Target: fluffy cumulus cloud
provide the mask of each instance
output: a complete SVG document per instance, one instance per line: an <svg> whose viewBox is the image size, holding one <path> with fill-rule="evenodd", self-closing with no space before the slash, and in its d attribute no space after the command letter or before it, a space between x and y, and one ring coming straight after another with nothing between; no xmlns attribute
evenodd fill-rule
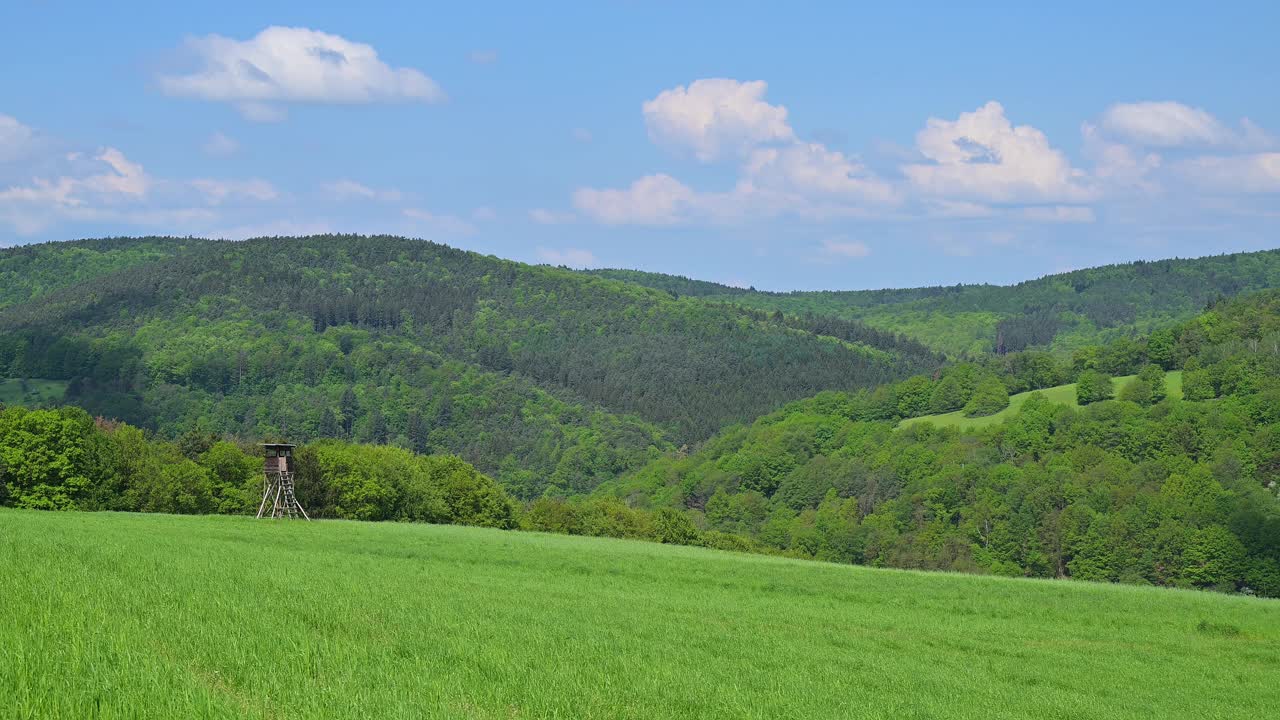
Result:
<svg viewBox="0 0 1280 720"><path fill-rule="evenodd" d="M577 216L607 225L746 224L789 217L817 223L851 218L895 222L964 223L967 232L1023 231L1034 225L1144 222L1172 203L1191 212L1266 215L1270 195L1280 192L1280 155L1275 138L1248 120L1226 124L1206 110L1172 101L1115 104L1082 125L1082 157L1077 165L1036 126L1015 123L995 100L952 117L927 119L909 151L877 154L881 163L875 171L858 159L795 132L786 107L768 102L765 83L708 78L664 91L641 106L650 140L657 146L734 173L732 181L718 190L703 190L665 172L653 172L621 187L580 187L570 196ZM857 241L822 240L819 255L828 261L861 257L872 248ZM557 213L541 210L531 216L545 222Z"/></svg>
<svg viewBox="0 0 1280 720"><path fill-rule="evenodd" d="M764 81L742 82L730 79L717 78L698 80L690 84L663 91L656 97L644 103L642 108L649 136L656 144L680 151L690 152L701 161L710 162L729 154L744 152L763 143L794 140L795 135L787 120L787 109L763 101L767 86Z"/></svg>
<svg viewBox="0 0 1280 720"><path fill-rule="evenodd" d="M897 176L879 174L855 158L816 141L801 139L788 122L788 109L765 100L766 83L712 78L667 90L642 105L649 136L657 145L689 154L703 162L733 162L738 176L730 189L716 192L700 191L665 173L650 174L623 188L581 188L572 194L573 205L581 214L604 224L664 225L687 222L743 223L786 216L813 220L900 216L975 218L1017 215L1022 220L1046 222L1086 221L1094 217L1086 205L1099 196L1090 174L1075 167L1036 127L1012 124L999 103L992 102L952 120L930 119L917 135L912 159L899 165Z"/></svg>
<svg viewBox="0 0 1280 720"><path fill-rule="evenodd" d="M734 223L789 214L806 217L823 217L862 214L867 206L893 204L899 199L891 184L878 177L857 160L818 143L802 141L788 123L786 108L765 101L766 84L760 81L744 82L727 79L708 79L667 90L642 105L649 138L659 146L688 154L705 163L728 161L737 167L737 178L731 189L719 192L697 191L670 175L661 172L640 178L624 188L580 188L572 194L573 205L582 214L604 224L667 225L684 222Z"/></svg>
<svg viewBox="0 0 1280 720"><path fill-rule="evenodd" d="M996 203L1085 202L1096 198L1085 171L1074 168L1063 152L1052 147L1044 133L1029 125L1013 126L1000 103L992 101L972 112L961 113L956 120L930 119L916 137L917 150L929 162L906 164L901 170L916 190L925 195Z"/></svg>
<svg viewBox="0 0 1280 720"><path fill-rule="evenodd" d="M767 101L765 83L707 78L661 92L641 106L650 140L661 147L735 173L724 189L703 191L663 171L646 175L625 186L609 188L580 187L571 195L577 215L607 225L741 224L790 217L816 222L855 218L890 221L968 222L971 227L1098 222L1101 208L1123 206L1123 212L1102 214L1109 218L1149 218L1162 202L1220 212L1239 206L1256 215L1257 207L1221 202L1222 197L1257 198L1280 191L1280 155L1275 138L1245 118L1233 126L1196 107L1168 101L1116 104L1082 125L1082 162L1077 165L1039 129L1029 124L1015 124L995 100L951 118L929 118L917 133L912 150L879 155L887 162L874 171L858 158L801 136L791 126L787 108ZM845 251L828 243L821 248L825 257L857 257L857 244ZM535 221L556 216L552 211L537 211Z"/></svg>
<svg viewBox="0 0 1280 720"><path fill-rule="evenodd" d="M445 95L435 81L417 69L392 67L380 59L374 47L321 31L294 27L269 27L245 41L214 34L187 40L185 48L195 60L196 67L189 72L159 76L159 87L169 95L234 103L248 119L262 121L279 120L283 115L283 103L323 103L440 102Z"/></svg>

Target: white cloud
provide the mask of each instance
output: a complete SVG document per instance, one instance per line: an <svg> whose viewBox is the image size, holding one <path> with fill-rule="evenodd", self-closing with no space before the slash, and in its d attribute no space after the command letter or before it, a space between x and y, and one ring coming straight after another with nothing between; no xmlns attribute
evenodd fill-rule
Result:
<svg viewBox="0 0 1280 720"><path fill-rule="evenodd" d="M34 138L34 132L11 116L0 114L0 162L7 162L18 158L27 151Z"/></svg>
<svg viewBox="0 0 1280 720"><path fill-rule="evenodd" d="M474 64L486 65L498 62L499 56L497 51L493 50L476 50L469 53L468 58Z"/></svg>
<svg viewBox="0 0 1280 720"><path fill-rule="evenodd" d="M486 206L481 206L474 209L471 214L472 219L481 222L489 222L497 219L497 213L493 208Z"/></svg>
<svg viewBox="0 0 1280 720"><path fill-rule="evenodd" d="M228 199L245 199L265 202L276 199L279 194L274 186L270 183L262 179L232 180L196 179L188 183L202 194L209 205L218 205Z"/></svg>
<svg viewBox="0 0 1280 720"><path fill-rule="evenodd" d="M1134 191L1150 195L1161 193L1164 187L1155 176L1163 164L1163 159L1159 154L1108 139L1103 131L1091 123L1082 124L1085 154L1094 161L1094 177L1104 186L1106 191L1113 194Z"/></svg>
<svg viewBox="0 0 1280 720"><path fill-rule="evenodd" d="M600 266L595 254L587 250L574 248L554 249L540 247L536 249L538 258L547 264L577 268L587 268Z"/></svg>
<svg viewBox="0 0 1280 720"><path fill-rule="evenodd" d="M372 46L311 29L273 26L244 41L213 34L187 40L185 46L199 65L194 72L159 76L159 87L167 94L235 104L248 119L262 121L281 119L284 110L274 103L317 103L440 102L445 96L435 81L416 69L391 67L382 61Z"/></svg>
<svg viewBox="0 0 1280 720"><path fill-rule="evenodd" d="M91 223L97 226L114 225L157 227L174 234L203 232L217 221L219 215L212 208L232 199L266 201L275 199L279 192L264 180L170 180L153 178L140 164L131 160L119 149L108 147L91 156L75 152L44 160L59 171L51 177L35 177L28 182L0 189L0 221L11 226L20 234L33 234L60 223Z"/></svg>
<svg viewBox="0 0 1280 720"><path fill-rule="evenodd" d="M576 221L576 216L572 213L553 211L541 208L531 209L528 214L531 220L539 224L548 225L567 224Z"/></svg>
<svg viewBox="0 0 1280 720"><path fill-rule="evenodd" d="M799 140L787 121L787 109L764 101L767 86L763 81L743 82L727 79L706 79L665 91L642 106L650 138L659 145L690 152L704 163L729 157L740 163L736 184L726 192L698 192L664 172L640 178L624 189L579 188L573 195L573 205L585 215L605 224L669 225L675 223L705 221L728 223L787 215L814 218L866 215L871 207L896 204L900 199L892 184L880 178L855 159L818 143Z"/></svg>
<svg viewBox="0 0 1280 720"><path fill-rule="evenodd" d="M793 194L802 198L827 196L856 202L891 203L896 200L895 192L890 184L880 179L859 163L836 151L832 151L817 143L798 142L781 147L768 147L753 151L744 169L744 182L739 187L739 192L749 190L764 190Z"/></svg>
<svg viewBox="0 0 1280 720"><path fill-rule="evenodd" d="M120 150L108 147L95 157L113 171L92 175L80 181L81 186L90 192L105 195L120 195L138 198L145 196L152 185L152 181L140 164L129 161Z"/></svg>
<svg viewBox="0 0 1280 720"><path fill-rule="evenodd" d="M24 235L37 233L59 222L96 223L116 223L166 228L166 232L177 232L211 220L215 215L207 208L148 206L141 204L148 201L157 182L138 164L130 161L117 149L107 148L89 159L74 153L65 156L66 173L53 179L33 178L29 184L0 189L0 220Z"/></svg>
<svg viewBox="0 0 1280 720"><path fill-rule="evenodd" d="M666 173L642 177L625 189L604 189L581 188L573 193L573 204L580 212L605 224L616 225L627 224L660 225L677 223L695 200L695 192Z"/></svg>
<svg viewBox="0 0 1280 720"><path fill-rule="evenodd" d="M1178 164L1173 170L1192 186L1213 192L1240 193L1280 193L1280 153L1259 153L1233 156L1208 156L1189 159Z"/></svg>
<svg viewBox="0 0 1280 720"><path fill-rule="evenodd" d="M916 137L918 151L931 162L904 165L901 169L917 190L927 195L981 200L1000 203L1035 202L1077 202L1092 199L1096 193L1088 184L1084 172L1073 168L1063 152L1051 147L1044 133L1030 125L1012 126L999 103L992 101L972 112L961 113L955 121L931 118Z"/></svg>
<svg viewBox="0 0 1280 720"><path fill-rule="evenodd" d="M235 140L225 135L220 131L212 134L205 142L202 147L203 151L208 155L218 157L223 157L231 155L237 152L239 148L239 143Z"/></svg>
<svg viewBox="0 0 1280 720"><path fill-rule="evenodd" d="M324 184L323 189L327 194L338 200L374 200L386 202L400 202L404 197L404 193L395 189L375 189L349 179L344 179Z"/></svg>
<svg viewBox="0 0 1280 720"><path fill-rule="evenodd" d="M139 164L131 162L116 148L105 148L90 161L86 161L77 154L69 154L66 159L81 173L60 176L55 179L33 178L31 185L10 187L0 191L0 202L15 203L27 203L52 207L79 207L91 201L113 202L122 199L135 199L145 197L152 184L152 180Z"/></svg>
<svg viewBox="0 0 1280 720"><path fill-rule="evenodd" d="M403 216L413 221L416 226L428 232L444 236L467 236L475 234L477 230L474 225L453 215L433 213L425 210L414 208L407 208L402 211Z"/></svg>
<svg viewBox="0 0 1280 720"><path fill-rule="evenodd" d="M1084 165L1078 167L1038 127L1011 123L1002 104L992 101L952 119L929 118L916 136L914 152L879 152L879 164L896 166L899 175L876 172L860 159L798 136L790 125L787 108L766 101L766 83L707 78L666 90L642 105L648 134L654 144L687 154L704 163L723 161L738 167L732 184L713 190L698 189L665 172L652 172L626 186L609 188L581 187L572 192L572 205L581 216L606 225L742 224L791 217L817 222L846 218L966 220L971 228L1034 223L1095 223L1104 207L1108 221L1125 223L1173 203L1207 212L1257 212L1256 203L1211 204L1208 197L1280 192L1277 141L1246 119L1230 128L1204 111L1176 103L1131 103L1112 106L1095 121L1082 124ZM554 215L539 210L530 216L548 222Z"/></svg>
<svg viewBox="0 0 1280 720"><path fill-rule="evenodd" d="M1275 147L1276 139L1247 119L1241 119L1238 129L1227 126L1205 110L1167 101L1118 104L1106 109L1097 125L1085 122L1083 129L1086 152L1095 158L1095 173L1113 195L1119 190L1137 188L1152 195L1167 195L1176 199L1170 200L1225 212L1232 206L1208 201L1202 196L1206 193L1221 196L1280 192L1280 153L1260 151Z"/></svg>
<svg viewBox="0 0 1280 720"><path fill-rule="evenodd" d="M762 99L768 87L764 81L742 82L730 79L700 79L688 85L666 90L642 105L649 136L656 144L682 151L691 151L698 160L708 162L721 158L724 154L745 152L763 143L794 141L795 134L787 122L787 110L781 106L770 105Z"/></svg>
<svg viewBox="0 0 1280 720"><path fill-rule="evenodd" d="M1266 147L1274 144L1274 139L1247 119L1243 119L1239 130L1229 128L1207 111L1173 101L1118 103L1107 109L1100 118L1100 125L1109 135L1132 144L1151 147L1215 146Z"/></svg>
<svg viewBox="0 0 1280 720"><path fill-rule="evenodd" d="M850 241L839 238L830 238L822 241L822 248L824 253L831 256L837 256L845 258L865 258L871 254L871 249L865 243L857 241Z"/></svg>

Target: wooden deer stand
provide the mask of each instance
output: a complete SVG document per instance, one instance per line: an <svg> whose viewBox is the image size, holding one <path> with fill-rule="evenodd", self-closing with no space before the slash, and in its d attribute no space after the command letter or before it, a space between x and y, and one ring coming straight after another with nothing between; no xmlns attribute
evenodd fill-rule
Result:
<svg viewBox="0 0 1280 720"><path fill-rule="evenodd" d="M296 498L294 492L294 466L292 458L292 450L295 446L291 444L263 444L265 454L264 467L264 494L256 517L260 519L264 517L277 518L296 518L300 516L309 522L309 517Z"/></svg>

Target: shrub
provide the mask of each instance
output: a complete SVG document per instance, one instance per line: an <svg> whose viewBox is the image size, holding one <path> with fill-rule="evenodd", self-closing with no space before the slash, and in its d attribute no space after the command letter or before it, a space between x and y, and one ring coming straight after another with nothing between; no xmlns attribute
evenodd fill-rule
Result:
<svg viewBox="0 0 1280 720"><path fill-rule="evenodd" d="M1006 387L1000 380L994 377L987 377L978 383L971 398L964 408L965 416L970 417L976 417L992 415L1001 411L1009 406L1009 395Z"/></svg>
<svg viewBox="0 0 1280 720"><path fill-rule="evenodd" d="M1113 381L1110 375L1097 370L1088 369L1081 372L1078 378L1076 391L1078 404L1085 405L1095 402L1112 399L1113 395Z"/></svg>

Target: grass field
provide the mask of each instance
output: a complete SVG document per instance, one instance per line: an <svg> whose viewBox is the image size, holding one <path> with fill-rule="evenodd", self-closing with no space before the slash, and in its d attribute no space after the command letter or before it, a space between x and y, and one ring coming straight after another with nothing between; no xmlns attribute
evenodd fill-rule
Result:
<svg viewBox="0 0 1280 720"><path fill-rule="evenodd" d="M0 403L11 405L18 405L41 406L61 403L67 386L67 381L38 379L0 379Z"/></svg>
<svg viewBox="0 0 1280 720"><path fill-rule="evenodd" d="M1009 406L1000 412L989 416L972 418L966 417L963 411L917 417L901 421L898 427L905 427L918 423L929 422L939 426L954 426L962 429L975 429L998 423L1016 414L1032 392L1011 395ZM1037 391L1051 401L1075 407L1079 407L1076 399L1076 385L1072 383ZM1170 397L1182 399L1182 371L1166 372L1166 392ZM1117 395L1124 384L1136 377L1131 375L1114 378L1113 386Z"/></svg>
<svg viewBox="0 0 1280 720"><path fill-rule="evenodd" d="M243 518L0 511L0 716L20 718L1262 718L1280 708L1280 602L1189 591L870 569L634 542L426 525L259 521Z"/></svg>

